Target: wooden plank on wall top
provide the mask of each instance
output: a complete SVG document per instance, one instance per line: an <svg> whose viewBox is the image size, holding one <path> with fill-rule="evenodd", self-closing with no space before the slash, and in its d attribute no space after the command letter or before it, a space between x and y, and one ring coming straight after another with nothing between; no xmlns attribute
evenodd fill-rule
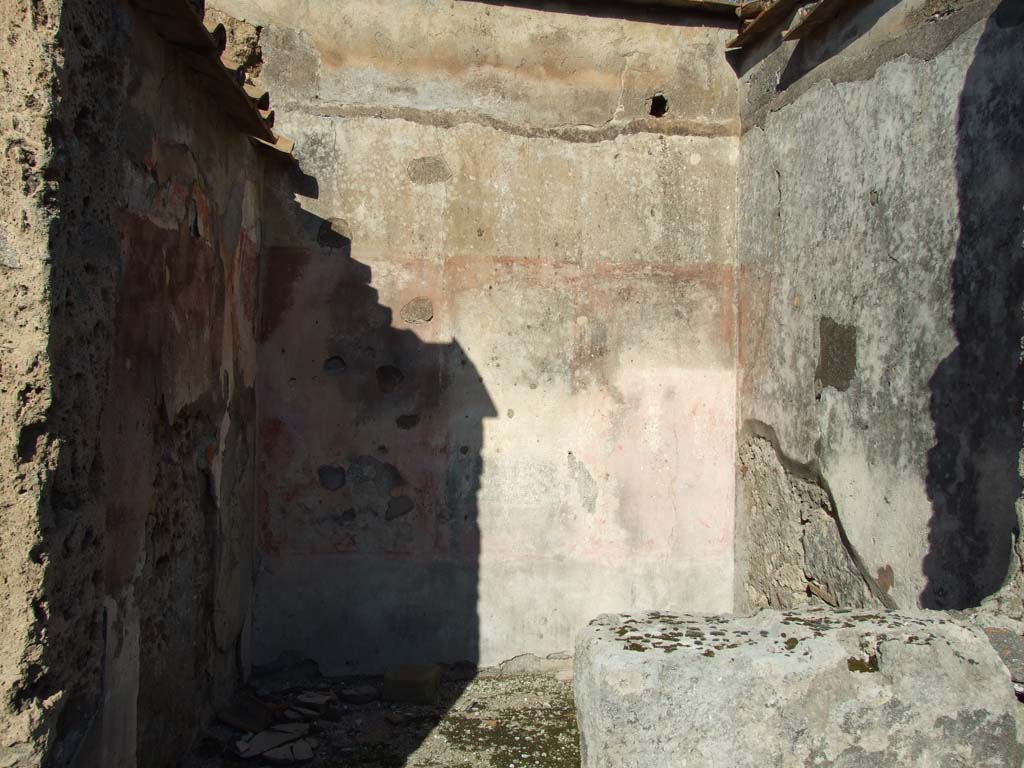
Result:
<svg viewBox="0 0 1024 768"><path fill-rule="evenodd" d="M262 140L273 143L277 141L270 127L260 114L259 109L267 109L268 104L257 105L244 88L244 76L237 71L228 69L220 59L221 47L217 39L206 27L191 0L132 0L138 9L148 16L159 36L178 49L186 64L198 75L197 82L205 90L211 94L232 122L242 131Z"/></svg>
<svg viewBox="0 0 1024 768"><path fill-rule="evenodd" d="M820 0L815 4L801 10L806 12L790 29L783 34L783 39L787 40L796 39L802 39L833 20L846 8L855 5L858 0Z"/></svg>
<svg viewBox="0 0 1024 768"><path fill-rule="evenodd" d="M726 45L728 49L742 48L749 43L765 35L785 22L794 9L806 2L806 0L774 0L774 2L767 4L764 10L752 20L746 24L737 36Z"/></svg>
<svg viewBox="0 0 1024 768"><path fill-rule="evenodd" d="M216 41L206 28L189 0L133 0L135 5L148 14L158 34L171 44L199 52L217 53L218 49Z"/></svg>
<svg viewBox="0 0 1024 768"><path fill-rule="evenodd" d="M740 0L625 0L628 4L653 6L663 8L674 8L682 10L700 10L728 15L734 14Z"/></svg>
<svg viewBox="0 0 1024 768"><path fill-rule="evenodd" d="M270 128L262 118L252 100L243 89L233 72L224 66L220 59L182 51L185 62L198 76L198 84L211 95L225 113L240 130L265 141L274 141L274 135Z"/></svg>
<svg viewBox="0 0 1024 768"><path fill-rule="evenodd" d="M733 14L740 0L618 0L618 3L624 6L644 6L655 9L697 10L728 15ZM582 6L593 5L593 0L571 0L570 5L577 5Z"/></svg>

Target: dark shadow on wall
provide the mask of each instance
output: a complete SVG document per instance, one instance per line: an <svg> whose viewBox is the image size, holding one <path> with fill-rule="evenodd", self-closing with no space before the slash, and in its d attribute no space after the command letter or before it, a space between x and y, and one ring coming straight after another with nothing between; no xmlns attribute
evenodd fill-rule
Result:
<svg viewBox="0 0 1024 768"><path fill-rule="evenodd" d="M480 541L477 498L482 470L483 420L498 415L479 373L457 341L427 344L420 336L443 310L437 285L415 287L415 297L394 309L381 305L370 268L353 258L349 227L342 219L325 220L301 209L295 197L317 197L318 182L295 168L268 178L271 238L264 261L259 384L259 566L256 588L254 643L265 659L292 649L312 658L330 675L378 673L396 665L441 663L445 679L439 705L403 731L405 739L388 742L379 763L402 766L463 690L479 662L478 590Z"/></svg>
<svg viewBox="0 0 1024 768"><path fill-rule="evenodd" d="M956 164L958 183L960 233L951 278L956 349L938 365L931 379L931 411L937 442L928 455L927 489L934 510L929 525L929 550L922 567L928 583L919 598L924 607L953 609L974 606L1001 587L1014 560L1013 547L1020 532L1014 506L1023 491L1018 463L1022 442L1022 406L1024 387L1020 358L1024 324L1021 313L1024 296L1024 123L1020 122L1024 109L1024 58L1021 35L1024 30L1024 1L1003 0L987 23L966 76L958 111Z"/></svg>
<svg viewBox="0 0 1024 768"><path fill-rule="evenodd" d="M737 26L736 16L726 13L709 11L696 7L644 5L626 0L591 0L587 2L576 0L460 0L460 2L515 7L547 12L595 18L609 18L644 23L675 26Z"/></svg>

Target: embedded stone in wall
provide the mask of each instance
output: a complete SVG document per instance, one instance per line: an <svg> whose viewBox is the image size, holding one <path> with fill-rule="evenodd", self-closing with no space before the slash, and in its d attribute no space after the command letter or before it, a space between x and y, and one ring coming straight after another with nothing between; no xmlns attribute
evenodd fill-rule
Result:
<svg viewBox="0 0 1024 768"><path fill-rule="evenodd" d="M906 613L803 610L787 612L764 611L752 618L651 613L601 616L581 632L577 641L574 684L584 768L658 768L672 766L892 766L930 765L1019 766L1022 752L1015 711L1017 704L1008 672L982 633L937 612Z"/></svg>
<svg viewBox="0 0 1024 768"><path fill-rule="evenodd" d="M818 484L795 476L784 467L773 445L767 439L756 437L740 446L740 470L744 512L739 528L742 545L740 597L748 608L791 608L820 601L836 607L870 606L879 604L842 538L828 492ZM878 589L891 588L895 576L890 570Z"/></svg>
<svg viewBox="0 0 1024 768"><path fill-rule="evenodd" d="M331 491L338 490L344 486L346 482L346 473L344 467L333 465L323 465L318 468L317 472L320 485L326 489Z"/></svg>
<svg viewBox="0 0 1024 768"><path fill-rule="evenodd" d="M433 318L433 305L431 299L424 297L417 297L406 304L401 311L401 317L406 323L413 324L429 323Z"/></svg>
<svg viewBox="0 0 1024 768"><path fill-rule="evenodd" d="M857 330L855 326L840 324L828 317L821 317L819 323L819 359L816 371L816 379L820 388L830 386L839 391L846 391L852 382L856 371L857 341Z"/></svg>
<svg viewBox="0 0 1024 768"><path fill-rule="evenodd" d="M419 157L410 162L407 169L410 180L417 184L429 184L445 182L452 178L452 172L444 159L440 156Z"/></svg>

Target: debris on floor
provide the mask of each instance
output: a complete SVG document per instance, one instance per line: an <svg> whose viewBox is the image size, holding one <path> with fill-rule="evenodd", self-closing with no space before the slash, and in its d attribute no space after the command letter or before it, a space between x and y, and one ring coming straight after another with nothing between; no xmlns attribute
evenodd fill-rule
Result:
<svg viewBox="0 0 1024 768"><path fill-rule="evenodd" d="M304 677L300 686L278 673L269 686L265 678L256 680L252 689L241 694L206 730L184 768L267 768L279 765L300 765L318 768L400 768L576 768L581 764L571 682L562 675L486 673L468 681L457 669L427 666L396 668L383 677L337 679Z"/></svg>

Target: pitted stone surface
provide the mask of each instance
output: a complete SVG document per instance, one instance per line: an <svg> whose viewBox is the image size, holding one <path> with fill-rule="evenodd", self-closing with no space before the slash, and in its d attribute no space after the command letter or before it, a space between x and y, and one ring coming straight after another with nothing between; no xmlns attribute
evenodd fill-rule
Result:
<svg viewBox="0 0 1024 768"><path fill-rule="evenodd" d="M837 766L914 765L999 766L1020 765L1022 753L1015 715L1016 702L1007 670L980 631L959 623L940 612L799 611L764 611L752 617L650 613L600 616L581 632L577 640L575 690L585 768L658 768L662 766Z"/></svg>

